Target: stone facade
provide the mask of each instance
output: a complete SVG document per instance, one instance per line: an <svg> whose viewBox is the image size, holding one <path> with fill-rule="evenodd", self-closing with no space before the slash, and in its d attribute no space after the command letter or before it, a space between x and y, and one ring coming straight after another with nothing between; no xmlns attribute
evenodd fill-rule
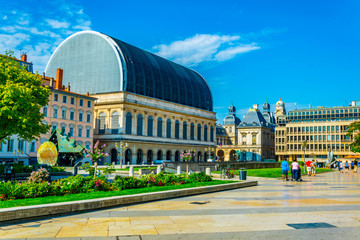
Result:
<svg viewBox="0 0 360 240"><path fill-rule="evenodd" d="M217 155L220 161L262 161L266 159L275 159L275 152L274 131L275 125L272 117L269 117L270 123L265 119L258 108L258 105L254 105L244 118L242 122L235 116L235 108L232 106L229 107L229 115L225 117L223 126L219 125L217 127L217 133L218 131L217 140L218 144L217 149ZM269 113L271 107L266 105L266 113ZM228 120L232 118L232 122Z"/></svg>
<svg viewBox="0 0 360 240"><path fill-rule="evenodd" d="M96 120L94 140L100 140L101 144L106 144L107 146L105 150L110 153L109 157L105 159L106 163L114 162L119 163L121 149L115 145L121 142L127 143L128 147L124 149L123 163L128 164L149 164L157 159L162 160L181 161L180 154L185 151L190 151L195 153L194 161L204 161L207 157L206 148L215 146L215 138L216 116L214 112L204 110L191 107L144 96L126 92L119 92L91 95L98 99L95 103L95 116Z"/></svg>

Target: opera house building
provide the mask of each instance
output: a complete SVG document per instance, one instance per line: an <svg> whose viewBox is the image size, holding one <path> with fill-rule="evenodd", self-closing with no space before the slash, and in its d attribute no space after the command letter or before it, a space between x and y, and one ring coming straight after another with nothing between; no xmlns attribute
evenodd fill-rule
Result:
<svg viewBox="0 0 360 240"><path fill-rule="evenodd" d="M62 42L53 53L46 67L46 76L55 77L57 68L63 69L63 84L70 83L72 91L82 94L89 93L91 97L96 98L94 111L94 141L99 140L101 144L107 144L106 151L110 153L105 162L115 162L121 157L126 164L136 164L151 163L156 159L176 161L181 161L180 154L185 151L190 151L195 153L194 161L205 161L211 153L205 149L216 146L215 130L216 126L216 115L213 111L213 102L210 88L205 79L197 72L102 33L93 31L82 31L72 35Z"/></svg>

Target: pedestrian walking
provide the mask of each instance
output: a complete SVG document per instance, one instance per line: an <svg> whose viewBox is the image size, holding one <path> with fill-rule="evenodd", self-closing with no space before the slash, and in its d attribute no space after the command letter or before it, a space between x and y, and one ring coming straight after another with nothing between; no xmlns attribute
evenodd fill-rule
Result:
<svg viewBox="0 0 360 240"><path fill-rule="evenodd" d="M354 173L357 173L358 166L358 162L356 158L354 162Z"/></svg>
<svg viewBox="0 0 360 240"><path fill-rule="evenodd" d="M345 163L345 172L347 172L348 174L349 170L349 164L347 160Z"/></svg>
<svg viewBox="0 0 360 240"><path fill-rule="evenodd" d="M353 161L351 161L350 166L352 172L354 173L354 168L355 166Z"/></svg>
<svg viewBox="0 0 360 240"><path fill-rule="evenodd" d="M316 172L316 170L317 164L315 160L312 160L311 165L311 175L314 176L315 176Z"/></svg>
<svg viewBox="0 0 360 240"><path fill-rule="evenodd" d="M289 165L287 161L286 160L285 158L281 164L282 170L282 179L284 182L286 178L286 181L290 180L288 178Z"/></svg>
<svg viewBox="0 0 360 240"><path fill-rule="evenodd" d="M343 173L343 164L341 160L339 164L339 169L340 173Z"/></svg>
<svg viewBox="0 0 360 240"><path fill-rule="evenodd" d="M297 182L298 180L298 174L300 167L296 159L295 159L293 163L291 165L291 169L292 173L293 181Z"/></svg>
<svg viewBox="0 0 360 240"><path fill-rule="evenodd" d="M306 167L308 176L312 175L311 174L311 163L312 163L309 159L306 163Z"/></svg>

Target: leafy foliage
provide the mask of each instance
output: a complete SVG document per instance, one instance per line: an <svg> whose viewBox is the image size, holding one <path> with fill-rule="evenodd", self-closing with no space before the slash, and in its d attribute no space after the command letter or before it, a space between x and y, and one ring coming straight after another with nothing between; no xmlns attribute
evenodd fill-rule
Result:
<svg viewBox="0 0 360 240"><path fill-rule="evenodd" d="M69 194L88 193L102 191L117 191L127 189L147 188L157 186L167 186L180 185L190 183L196 183L212 181L211 177L206 175L203 173L195 173L187 177L183 174L178 175L161 173L156 175L155 174L143 175L141 178L116 176L114 182L110 183L106 177L102 175L94 177L90 175L86 177L79 175L73 176L55 181L51 183L44 181L47 173L43 168L38 171L32 173L31 180L23 183L0 182L0 201L12 200L17 199L32 198L48 196L63 196Z"/></svg>
<svg viewBox="0 0 360 240"><path fill-rule="evenodd" d="M34 171L33 171L28 179L28 182L31 183L39 183L43 182L48 178L49 174L47 170L43 168L38 169L40 170Z"/></svg>
<svg viewBox="0 0 360 240"><path fill-rule="evenodd" d="M348 127L349 127L347 132L347 136L353 136L354 141L350 144L349 144L351 152L360 152L360 121L354 121L356 122L352 122Z"/></svg>
<svg viewBox="0 0 360 240"><path fill-rule="evenodd" d="M48 104L50 92L49 88L42 86L42 81L40 75L29 72L17 62L16 62L12 56L8 51L5 55L0 55L0 143L12 135L17 134L19 138L29 141L40 136L40 134L45 133L50 128L42 122L44 115L40 113L40 109Z"/></svg>

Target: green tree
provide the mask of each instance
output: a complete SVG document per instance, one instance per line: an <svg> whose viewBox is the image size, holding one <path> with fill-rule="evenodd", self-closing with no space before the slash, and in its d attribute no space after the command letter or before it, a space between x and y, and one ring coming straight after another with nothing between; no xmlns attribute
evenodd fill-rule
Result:
<svg viewBox="0 0 360 240"><path fill-rule="evenodd" d="M40 134L45 133L50 127L42 123L44 115L40 111L40 109L48 104L50 92L49 88L42 85L42 80L40 75L29 72L12 57L12 52L6 52L6 55L0 55L0 142L2 142L14 134L27 141L40 137Z"/></svg>
<svg viewBox="0 0 360 240"><path fill-rule="evenodd" d="M355 140L350 144L349 144L351 152L360 152L360 121L354 121L356 122L352 122L348 127L347 133L346 135Z"/></svg>

